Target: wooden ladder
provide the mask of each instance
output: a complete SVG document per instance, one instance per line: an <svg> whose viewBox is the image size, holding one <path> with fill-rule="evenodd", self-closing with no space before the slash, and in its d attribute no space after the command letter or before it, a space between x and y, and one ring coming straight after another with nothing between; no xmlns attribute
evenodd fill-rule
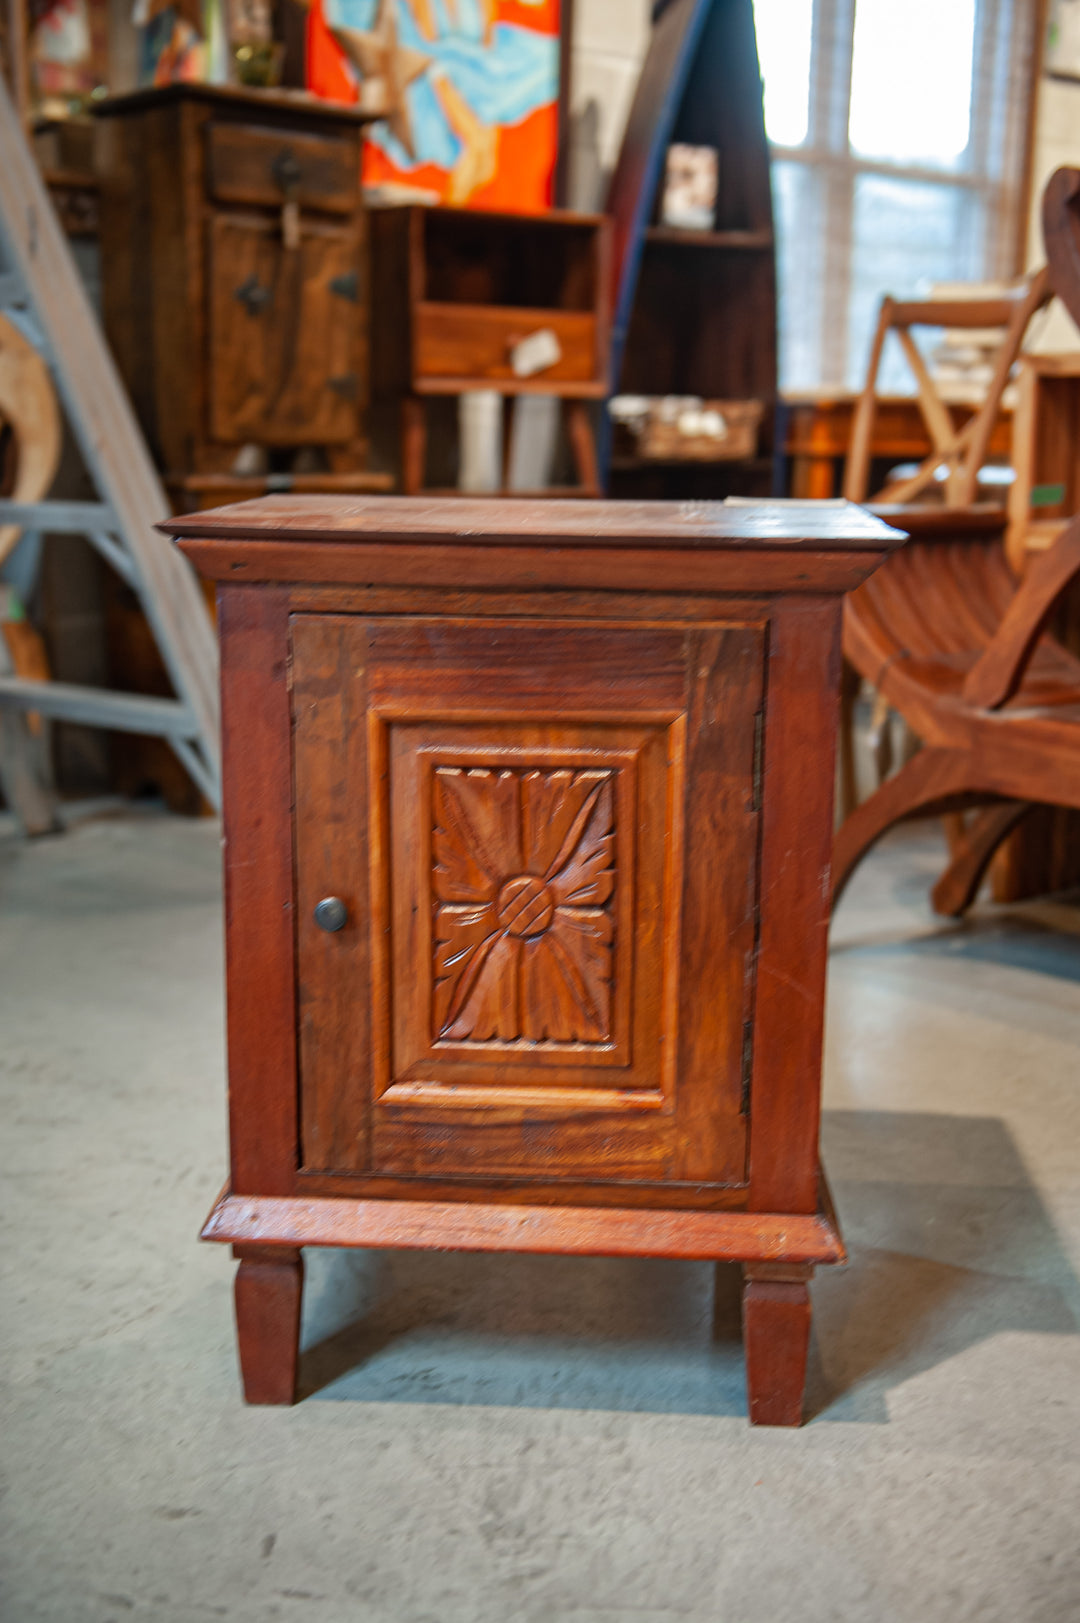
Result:
<svg viewBox="0 0 1080 1623"><path fill-rule="evenodd" d="M209 614L190 566L153 527L171 511L5 85L0 77L0 310L33 345L48 365L98 499L92 502L0 500L0 523L34 531L81 533L139 597L177 697L167 699L0 673L0 714L27 712L89 726L165 737L195 783L217 809L220 804L220 738L217 643ZM12 735L10 726L0 729L0 748Z"/></svg>

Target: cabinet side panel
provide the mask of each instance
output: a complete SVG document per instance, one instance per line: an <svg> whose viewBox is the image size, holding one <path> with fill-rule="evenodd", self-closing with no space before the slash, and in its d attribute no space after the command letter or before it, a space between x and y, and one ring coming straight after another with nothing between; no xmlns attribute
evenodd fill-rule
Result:
<svg viewBox="0 0 1080 1623"><path fill-rule="evenodd" d="M840 599L782 599L771 623L764 736L760 925L751 1099L750 1205L755 1211L814 1212L818 1197L818 1141L834 790L834 759L840 671Z"/></svg>
<svg viewBox="0 0 1080 1623"><path fill-rule="evenodd" d="M682 964L678 1048L679 1090L677 1178L726 1183L742 1183L746 1168L746 1137L743 1110L743 1059L752 1013L757 887L758 814L755 798L755 739L763 692L765 633L762 629L731 628L693 632L688 637L688 687L690 695L686 784L686 856L682 916Z"/></svg>
<svg viewBox="0 0 1080 1623"><path fill-rule="evenodd" d="M297 882L298 1031L301 1089L302 1161L306 1169L360 1172L370 1168L371 1026L371 938L368 890L367 634L364 622L334 617L294 616L292 626L295 806ZM315 923L314 910L321 898L340 896L349 914L342 930L328 934Z"/></svg>
<svg viewBox="0 0 1080 1623"><path fill-rule="evenodd" d="M281 589L229 587L218 592L222 663L223 777L229 1097L233 1193L287 1194L292 1191L297 1161L297 1113L293 927L292 786L287 655L288 620L287 593Z"/></svg>

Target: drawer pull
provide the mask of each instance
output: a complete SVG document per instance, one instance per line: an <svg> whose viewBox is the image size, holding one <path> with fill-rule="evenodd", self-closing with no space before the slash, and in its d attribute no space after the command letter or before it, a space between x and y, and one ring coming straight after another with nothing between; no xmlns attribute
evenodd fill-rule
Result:
<svg viewBox="0 0 1080 1623"><path fill-rule="evenodd" d="M274 160L271 166L271 172L276 183L287 199L294 196L303 177L303 169L293 150L286 147Z"/></svg>
<svg viewBox="0 0 1080 1623"><path fill-rule="evenodd" d="M270 301L272 296L270 288L260 285L257 275L253 272L238 286L234 289L234 298L243 304L249 315L253 317L258 316Z"/></svg>
<svg viewBox="0 0 1080 1623"><path fill-rule="evenodd" d="M331 278L329 285L332 292L336 295L353 303L359 303L359 278L357 270L353 270Z"/></svg>
<svg viewBox="0 0 1080 1623"><path fill-rule="evenodd" d="M333 933L341 930L347 921L348 915L346 905L339 897L331 896L321 900L314 909L314 918L317 925L326 932Z"/></svg>

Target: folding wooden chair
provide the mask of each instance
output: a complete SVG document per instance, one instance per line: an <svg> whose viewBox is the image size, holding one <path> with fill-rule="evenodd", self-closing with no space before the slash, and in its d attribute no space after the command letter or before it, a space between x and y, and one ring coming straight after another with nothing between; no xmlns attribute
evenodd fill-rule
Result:
<svg viewBox="0 0 1080 1623"><path fill-rule="evenodd" d="M1032 315L1051 299L1052 291L1046 269L1033 272L1004 297L915 301L883 299L872 345L866 381L856 407L844 480L844 496L855 502L910 503L938 482L938 469L945 466L944 496L947 507L964 506L975 502L978 477L1000 409L1002 396ZM933 449L912 476L887 485L871 497L869 490L871 444L877 403L876 385L888 332L894 331L916 380L919 406ZM976 329L1000 328L1004 331L987 394L975 414L958 430L911 333L917 327Z"/></svg>

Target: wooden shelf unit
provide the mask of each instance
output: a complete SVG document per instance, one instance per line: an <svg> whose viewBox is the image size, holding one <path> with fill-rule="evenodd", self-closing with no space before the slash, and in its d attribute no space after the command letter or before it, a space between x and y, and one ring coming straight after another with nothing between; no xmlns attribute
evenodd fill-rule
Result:
<svg viewBox="0 0 1080 1623"><path fill-rule="evenodd" d="M609 194L608 211L613 219L612 392L639 395L682 395L714 400L758 399L766 404L758 456L744 461L668 463L613 461L605 438L605 470L612 495L667 497L769 493L776 385L775 249L768 153L751 0L668 0L654 8L654 28ZM714 147L720 155L715 229L683 230L662 224L659 217L668 146L675 142Z"/></svg>
<svg viewBox="0 0 1080 1623"><path fill-rule="evenodd" d="M603 217L562 211L536 216L413 206L372 210L370 217L374 307L379 314L372 328L372 389L374 398L400 411L402 483L407 495L425 489L427 450L426 396L452 396L485 388L507 396L545 394L567 401L571 444L592 443L592 429L582 402L603 399L607 392L608 334L608 226ZM512 354L521 340L543 329L555 334L560 357L536 375L517 376ZM582 487L594 492L596 468L578 456Z"/></svg>

